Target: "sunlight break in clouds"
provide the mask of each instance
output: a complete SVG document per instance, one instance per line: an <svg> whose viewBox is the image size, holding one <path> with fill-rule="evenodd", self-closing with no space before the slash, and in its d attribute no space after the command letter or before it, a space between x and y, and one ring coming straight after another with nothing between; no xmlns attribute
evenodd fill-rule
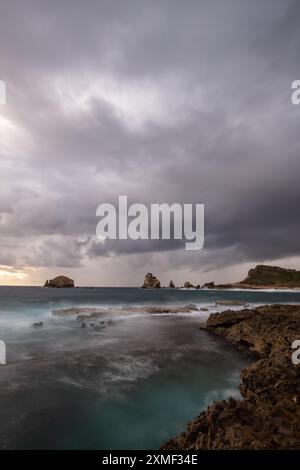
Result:
<svg viewBox="0 0 300 470"><path fill-rule="evenodd" d="M29 278L28 274L21 270L13 269L3 266L0 265L0 284L5 285L16 285L21 284Z"/></svg>

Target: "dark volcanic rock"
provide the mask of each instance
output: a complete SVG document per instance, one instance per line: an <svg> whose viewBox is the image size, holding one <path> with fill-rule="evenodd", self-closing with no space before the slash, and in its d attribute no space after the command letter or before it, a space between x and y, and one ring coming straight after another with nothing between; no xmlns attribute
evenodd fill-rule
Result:
<svg viewBox="0 0 300 470"><path fill-rule="evenodd" d="M172 279L169 284L170 289L171 288L175 288L175 285Z"/></svg>
<svg viewBox="0 0 300 470"><path fill-rule="evenodd" d="M257 361L242 371L240 388L243 399L239 400L233 399L218 401L214 403L187 426L186 432L164 444L162 448L170 450L186 449L190 450L213 449L300 449L300 365L293 365L291 358L293 341L300 338L300 306L292 305L275 305L261 307L251 310L246 309L238 312L228 311L211 315L207 321L207 329L212 332L223 336L233 343L243 347L247 346L257 356Z"/></svg>
<svg viewBox="0 0 300 470"><path fill-rule="evenodd" d="M159 288L161 287L159 279L151 274L153 273L149 273L145 275L145 277L144 282L142 288Z"/></svg>
<svg viewBox="0 0 300 470"><path fill-rule="evenodd" d="M61 275L56 277L55 278L45 282L44 287L57 288L73 288L74 286L74 281L66 276Z"/></svg>

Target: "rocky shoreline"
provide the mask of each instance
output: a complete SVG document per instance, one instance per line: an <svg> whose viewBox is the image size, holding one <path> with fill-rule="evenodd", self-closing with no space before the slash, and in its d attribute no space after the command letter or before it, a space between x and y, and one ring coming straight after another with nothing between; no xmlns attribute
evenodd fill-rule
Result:
<svg viewBox="0 0 300 470"><path fill-rule="evenodd" d="M291 358L293 352L292 343L296 340L300 340L300 305L273 305L259 307L255 309L246 309L236 312L229 310L211 315L207 320L206 329L211 333L221 335L238 346L251 352L254 356L254 363L242 371L240 389L243 398L239 400L233 398L215 402L188 425L186 431L163 445L161 449L170 450L243 449L300 449L300 365L294 365Z"/></svg>

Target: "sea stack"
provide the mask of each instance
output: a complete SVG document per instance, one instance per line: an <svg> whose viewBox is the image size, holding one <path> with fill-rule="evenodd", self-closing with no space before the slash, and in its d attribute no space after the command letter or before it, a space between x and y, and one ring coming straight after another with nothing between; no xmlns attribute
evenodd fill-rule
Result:
<svg viewBox="0 0 300 470"><path fill-rule="evenodd" d="M184 284L184 288L194 288L193 284L192 284L188 281L187 280Z"/></svg>
<svg viewBox="0 0 300 470"><path fill-rule="evenodd" d="M44 285L44 287L55 288L73 288L74 286L74 280L71 279L66 276L60 275L53 279L47 280Z"/></svg>
<svg viewBox="0 0 300 470"><path fill-rule="evenodd" d="M143 282L142 288L161 288L160 282L158 278L151 273L147 273L145 276L144 283Z"/></svg>
<svg viewBox="0 0 300 470"><path fill-rule="evenodd" d="M175 285L172 279L169 284L169 288L175 288Z"/></svg>

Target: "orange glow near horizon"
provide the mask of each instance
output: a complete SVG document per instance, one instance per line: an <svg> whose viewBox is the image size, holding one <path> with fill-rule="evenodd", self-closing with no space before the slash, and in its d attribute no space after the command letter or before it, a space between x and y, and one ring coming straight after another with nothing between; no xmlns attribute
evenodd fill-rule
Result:
<svg viewBox="0 0 300 470"><path fill-rule="evenodd" d="M29 280L29 274L20 269L20 270L8 268L6 267L0 266L0 285L26 285L28 280Z"/></svg>

